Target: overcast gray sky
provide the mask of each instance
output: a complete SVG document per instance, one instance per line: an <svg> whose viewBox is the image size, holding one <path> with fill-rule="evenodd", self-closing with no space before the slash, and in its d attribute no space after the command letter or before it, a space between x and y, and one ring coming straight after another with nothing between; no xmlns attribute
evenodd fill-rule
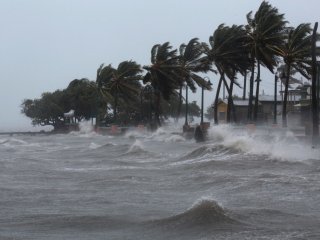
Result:
<svg viewBox="0 0 320 240"><path fill-rule="evenodd" d="M31 125L31 121L20 113L20 104L24 98L39 98L41 93L65 88L71 80L86 77L94 81L97 67L102 63L116 65L120 62L126 60L133 60L142 65L148 64L150 60L150 50L154 44L161 43L168 41L175 47L187 42L194 37L206 42L219 24L224 23L228 25L246 23L246 14L251 10L256 11L262 1L244 0L164 0L160 1L152 0L56 0L0 0L0 131L13 130L34 130ZM268 1L283 13L292 26L305 22L313 23L319 20L320 0L272 0ZM266 92L272 94L272 76L264 70L262 88ZM206 106L213 101L214 92L207 93L205 95ZM217 76L209 75L212 82L216 82ZM199 100L199 92L191 98Z"/></svg>

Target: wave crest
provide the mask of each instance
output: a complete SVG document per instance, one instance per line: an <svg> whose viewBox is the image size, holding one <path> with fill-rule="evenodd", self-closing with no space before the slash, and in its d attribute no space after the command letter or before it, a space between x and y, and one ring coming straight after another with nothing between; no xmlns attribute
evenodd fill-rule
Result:
<svg viewBox="0 0 320 240"><path fill-rule="evenodd" d="M292 161L302 161L312 159L318 159L319 153L320 153L319 149L312 149L311 146L295 137L295 135L287 129L275 129L268 127L258 127L255 132L249 132L243 127L237 127L226 125L220 125L218 126L214 126L210 128L208 134L210 140L223 146L229 148L250 154L259 155L267 155L276 159Z"/></svg>
<svg viewBox="0 0 320 240"><path fill-rule="evenodd" d="M167 224L171 226L176 225L180 225L184 227L201 225L199 226L208 225L231 224L237 223L237 221L228 216L225 211L216 201L207 199L202 199L195 203L191 208L184 212L180 214L167 218L155 221L154 222L158 224Z"/></svg>
<svg viewBox="0 0 320 240"><path fill-rule="evenodd" d="M237 148L222 146L224 145L207 145L205 146L201 146L181 157L180 160L184 160L201 158L201 157L214 154L216 156L223 157L221 156L239 153L239 149L238 151Z"/></svg>

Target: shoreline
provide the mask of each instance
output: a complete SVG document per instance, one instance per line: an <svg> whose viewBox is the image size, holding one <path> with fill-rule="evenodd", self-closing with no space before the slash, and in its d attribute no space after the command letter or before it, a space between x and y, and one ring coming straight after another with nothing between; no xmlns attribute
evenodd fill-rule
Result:
<svg viewBox="0 0 320 240"><path fill-rule="evenodd" d="M53 134L52 132L42 131L36 131L38 132L30 131L12 131L8 132L0 132L0 135L42 135L40 134L46 135Z"/></svg>

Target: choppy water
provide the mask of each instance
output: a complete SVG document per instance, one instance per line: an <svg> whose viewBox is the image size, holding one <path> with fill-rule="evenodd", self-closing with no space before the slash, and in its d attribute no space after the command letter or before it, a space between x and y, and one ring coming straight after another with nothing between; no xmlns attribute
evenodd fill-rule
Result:
<svg viewBox="0 0 320 240"><path fill-rule="evenodd" d="M225 126L219 126L210 130L208 142L199 144L172 133L180 130L173 127L160 129L154 133L132 132L120 137L103 136L88 132L73 133L66 135L0 136L0 239L163 239L320 239L320 150L306 146L289 134L267 133L250 135L244 131Z"/></svg>

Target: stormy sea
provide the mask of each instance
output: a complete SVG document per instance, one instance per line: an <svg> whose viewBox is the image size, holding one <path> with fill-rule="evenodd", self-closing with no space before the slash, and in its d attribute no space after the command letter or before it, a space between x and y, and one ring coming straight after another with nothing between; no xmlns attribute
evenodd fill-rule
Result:
<svg viewBox="0 0 320 240"><path fill-rule="evenodd" d="M67 134L5 135L0 136L0 240L17 239L75 240L88 239L153 239L199 239L203 240L216 239L320 239L320 150L302 142L293 133L267 129L253 131L224 125L212 127L208 133L208 140L203 143L197 143L192 139L186 139L179 134L182 128L173 125L160 128L154 132L132 130L121 136L100 135L91 131L86 127L80 131Z"/></svg>

